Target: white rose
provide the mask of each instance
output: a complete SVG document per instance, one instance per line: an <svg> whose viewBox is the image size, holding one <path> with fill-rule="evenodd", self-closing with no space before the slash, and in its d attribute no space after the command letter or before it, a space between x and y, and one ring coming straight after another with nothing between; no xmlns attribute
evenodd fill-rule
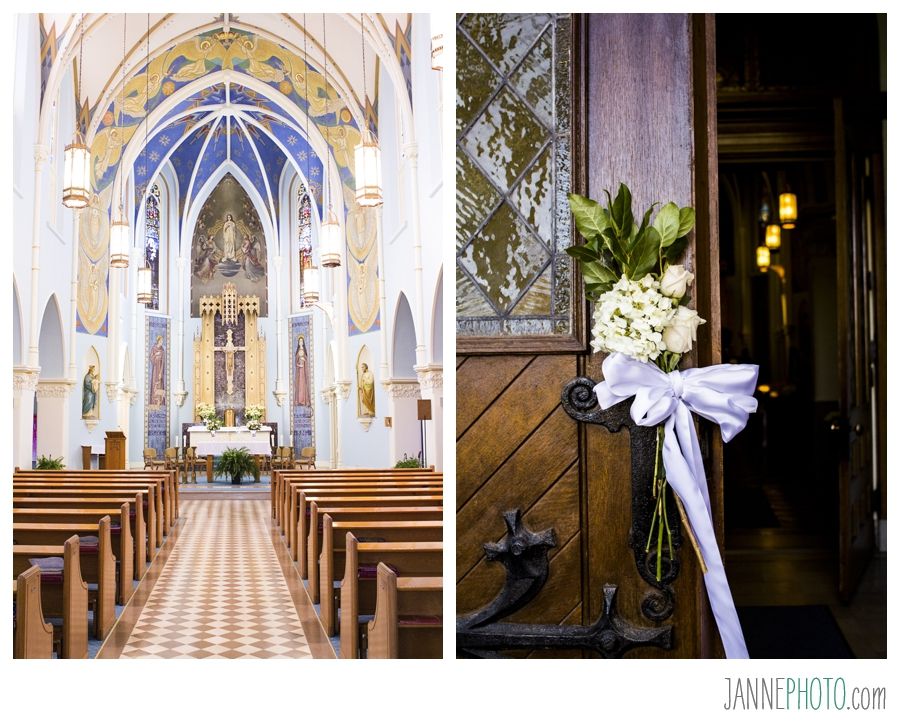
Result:
<svg viewBox="0 0 900 724"><path fill-rule="evenodd" d="M664 295L672 298L679 299L685 295L688 285L693 281L694 277L692 273L687 271L683 265L669 265L660 280L660 284L659 291Z"/></svg>
<svg viewBox="0 0 900 724"><path fill-rule="evenodd" d="M667 350L679 354L683 354L691 350L693 341L697 339L697 327L705 322L696 311L682 306L678 308L674 317L671 322L664 330L662 334L662 340Z"/></svg>

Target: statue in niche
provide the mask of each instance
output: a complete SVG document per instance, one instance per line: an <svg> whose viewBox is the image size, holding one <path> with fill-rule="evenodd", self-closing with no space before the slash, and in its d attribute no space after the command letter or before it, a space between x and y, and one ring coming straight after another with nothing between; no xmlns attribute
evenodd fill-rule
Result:
<svg viewBox="0 0 900 724"><path fill-rule="evenodd" d="M226 330L226 343L224 347L226 376L226 393L230 395L234 393L234 388L233 384L235 364L235 354L236 348L233 342L233 338L232 329Z"/></svg>
<svg viewBox="0 0 900 724"><path fill-rule="evenodd" d="M95 365L91 364L88 369L83 379L82 396L82 419L99 419L99 399L100 381L99 374L96 370Z"/></svg>
<svg viewBox="0 0 900 724"><path fill-rule="evenodd" d="M366 363L361 363L358 373L358 417L375 417L375 383L374 376Z"/></svg>
<svg viewBox="0 0 900 724"><path fill-rule="evenodd" d="M152 406L164 406L166 401L165 378L165 361L166 353L163 343L162 335L158 335L155 344L152 348L148 356L148 360L150 367L150 378L148 394L148 404Z"/></svg>
<svg viewBox="0 0 900 724"><path fill-rule="evenodd" d="M293 406L309 406L311 402L308 358L304 336L300 335L297 341L297 348L295 353L294 368L294 387Z"/></svg>
<svg viewBox="0 0 900 724"><path fill-rule="evenodd" d="M237 261L236 256L235 235L236 237L236 226L231 213L227 213L222 229L223 247L223 261Z"/></svg>

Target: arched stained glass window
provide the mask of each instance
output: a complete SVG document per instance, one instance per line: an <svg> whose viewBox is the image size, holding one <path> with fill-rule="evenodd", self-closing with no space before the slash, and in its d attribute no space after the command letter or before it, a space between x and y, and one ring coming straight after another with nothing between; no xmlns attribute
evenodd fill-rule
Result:
<svg viewBox="0 0 900 724"><path fill-rule="evenodd" d="M310 196L305 185L301 182L298 187L298 228L301 305L302 303L302 284L303 270L312 265L311 216L311 201Z"/></svg>
<svg viewBox="0 0 900 724"><path fill-rule="evenodd" d="M152 284L152 302L146 307L150 309L159 310L159 293L160 285L159 281L160 251L160 190L158 184L153 184L147 196L145 206L145 258L151 270Z"/></svg>

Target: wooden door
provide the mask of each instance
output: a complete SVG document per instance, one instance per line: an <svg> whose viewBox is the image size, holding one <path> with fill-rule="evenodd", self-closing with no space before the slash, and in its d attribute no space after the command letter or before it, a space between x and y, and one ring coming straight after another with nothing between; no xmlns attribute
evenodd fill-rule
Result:
<svg viewBox="0 0 900 724"><path fill-rule="evenodd" d="M631 440L627 431L612 433L598 425L576 422L560 404L564 386L579 375L601 380L602 355L589 354L587 308L580 294L581 282L560 252L573 242L564 188L598 198L621 181L632 187L636 209L667 200L697 206L698 227L685 261L697 274L695 302L706 323L689 366L719 362L717 199L713 19L683 15L646 15L536 16L459 16L457 27L457 565L458 632L476 617L530 626L523 630L536 645L502 653L523 656L592 656L598 652L589 646L566 647L556 637L560 623L582 640L611 604L609 584L615 585L615 615L642 631L670 628L669 647L636 647L626 655L692 657L715 654L700 572L687 544L678 552L679 573L667 592L675 606L667 611L659 591L638 573L632 534ZM559 162L543 177L546 183L520 190L536 166L518 161L519 148L511 147L499 171L477 152L507 144L505 126L490 124L525 106L535 110L514 136L535 139L535 155L550 147ZM545 137L539 96L520 83L523 70L533 73L540 63L527 54L555 37L541 34L556 22L555 76L545 93L571 82L570 103L556 95L556 127ZM714 509L721 524L721 456L716 440L702 431ZM523 542L533 532L529 545L546 550L550 570L536 574ZM527 575L511 586L499 561L505 557ZM545 204L553 224L549 239L541 239L543 221L534 214ZM568 80L559 77L559 59L566 53L572 62ZM516 226L498 249L495 242L509 217ZM538 294L547 275L545 306ZM521 249L532 250L529 259L516 256ZM523 307L546 315L518 314Z"/></svg>
<svg viewBox="0 0 900 724"><path fill-rule="evenodd" d="M835 103L835 185L837 244L837 287L838 331L836 348L840 394L840 417L830 424L842 454L839 466L839 591L843 600L850 600L874 551L875 537L873 507L876 492L873 488L874 455L873 448L879 416L873 414L879 384L879 346L884 343L877 333L880 305L874 282L882 276L875 267L884 264L880 230L883 213L880 174L881 161L877 120L852 115L840 98ZM876 147L869 144L876 138Z"/></svg>

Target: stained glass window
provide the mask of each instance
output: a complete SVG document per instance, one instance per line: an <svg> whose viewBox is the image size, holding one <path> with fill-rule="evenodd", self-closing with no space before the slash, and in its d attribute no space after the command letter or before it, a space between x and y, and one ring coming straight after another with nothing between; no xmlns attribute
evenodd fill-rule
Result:
<svg viewBox="0 0 900 724"><path fill-rule="evenodd" d="M572 243L567 197L571 184L571 16L552 14L467 14L457 16L457 51L456 152L457 185L456 214L457 333L461 337L573 336L572 264L563 250Z"/></svg>
<svg viewBox="0 0 900 724"><path fill-rule="evenodd" d="M301 181L298 190L298 230L299 252L300 288L301 294L300 298L302 307L302 284L303 270L312 265L311 214L311 198L305 186Z"/></svg>
<svg viewBox="0 0 900 724"><path fill-rule="evenodd" d="M151 270L152 284L152 302L146 306L149 309L159 310L159 285L160 247L160 190L158 184L154 184L151 188L146 199L145 208L145 254L146 260Z"/></svg>

